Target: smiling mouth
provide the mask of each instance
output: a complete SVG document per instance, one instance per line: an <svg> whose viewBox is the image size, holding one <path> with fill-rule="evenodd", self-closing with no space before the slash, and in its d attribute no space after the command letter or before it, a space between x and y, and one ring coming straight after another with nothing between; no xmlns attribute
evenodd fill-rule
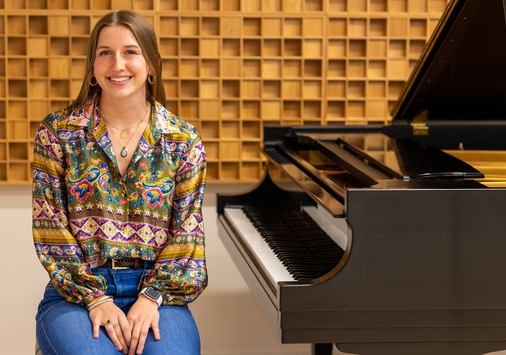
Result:
<svg viewBox="0 0 506 355"><path fill-rule="evenodd" d="M132 78L130 77L128 77L114 78L111 77L108 79L114 82L123 82L128 80Z"/></svg>

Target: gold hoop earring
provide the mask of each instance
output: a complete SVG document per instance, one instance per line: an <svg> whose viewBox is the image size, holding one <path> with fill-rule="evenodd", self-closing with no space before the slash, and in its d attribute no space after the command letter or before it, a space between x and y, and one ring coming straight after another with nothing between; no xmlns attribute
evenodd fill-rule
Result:
<svg viewBox="0 0 506 355"><path fill-rule="evenodd" d="M152 75L148 75L147 80L149 84L153 85L154 83L154 77Z"/></svg>
<svg viewBox="0 0 506 355"><path fill-rule="evenodd" d="M95 77L92 77L90 80L90 86L94 87L98 85L98 82ZM95 79L95 81L93 84L93 79Z"/></svg>

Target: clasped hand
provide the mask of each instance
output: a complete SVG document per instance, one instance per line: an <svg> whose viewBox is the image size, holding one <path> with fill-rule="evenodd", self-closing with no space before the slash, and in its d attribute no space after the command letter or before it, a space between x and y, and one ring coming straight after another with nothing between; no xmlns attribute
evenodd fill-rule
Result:
<svg viewBox="0 0 506 355"><path fill-rule="evenodd" d="M127 315L118 307L112 302L107 302L92 309L89 314L93 327L93 338L99 338L99 327L103 326L116 348L124 354L132 355L137 354L142 354L150 327L153 331L155 341L160 339L158 305L145 297L139 297L129 311Z"/></svg>

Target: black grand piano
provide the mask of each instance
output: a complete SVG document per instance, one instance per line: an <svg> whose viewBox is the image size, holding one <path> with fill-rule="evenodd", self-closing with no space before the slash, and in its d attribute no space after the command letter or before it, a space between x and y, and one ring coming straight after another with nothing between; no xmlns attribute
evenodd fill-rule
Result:
<svg viewBox="0 0 506 355"><path fill-rule="evenodd" d="M267 159L265 176L252 190L239 194L219 194L217 200L219 235L258 301L277 330L283 343L312 343L314 354L331 354L334 344L341 351L358 354L479 354L506 349L506 37L505 0L452 0L449 4L392 112L393 120L389 126L334 127L279 126L265 127L263 151Z"/></svg>

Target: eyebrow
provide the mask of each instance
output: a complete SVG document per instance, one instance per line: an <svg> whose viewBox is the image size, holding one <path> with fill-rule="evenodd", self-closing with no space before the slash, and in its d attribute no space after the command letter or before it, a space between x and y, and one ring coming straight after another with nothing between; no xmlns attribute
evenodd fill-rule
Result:
<svg viewBox="0 0 506 355"><path fill-rule="evenodd" d="M107 49L112 47L105 45L100 45L102 46L98 46L97 45L96 50L103 49ZM127 45L123 47L126 48L136 48L140 49L140 46L138 45L131 44L133 45Z"/></svg>

